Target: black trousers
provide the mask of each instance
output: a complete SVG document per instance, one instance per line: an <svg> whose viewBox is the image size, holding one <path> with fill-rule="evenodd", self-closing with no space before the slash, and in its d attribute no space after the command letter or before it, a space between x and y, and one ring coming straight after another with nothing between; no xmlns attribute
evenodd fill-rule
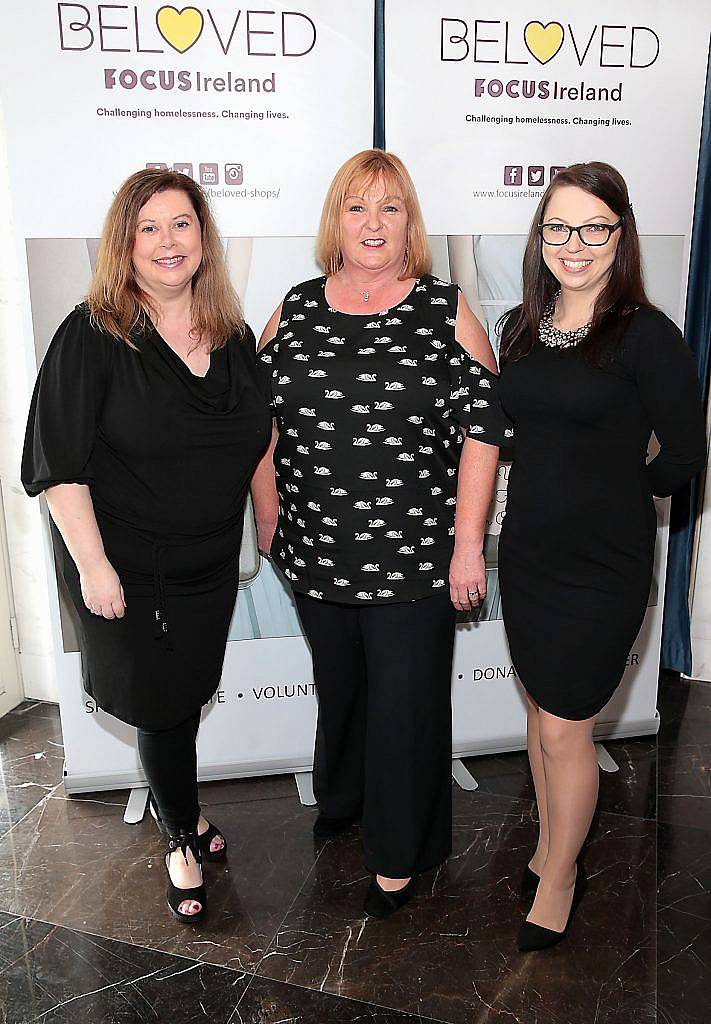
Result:
<svg viewBox="0 0 711 1024"><path fill-rule="evenodd" d="M314 761L314 789L320 812L332 818L362 814L365 861L369 871L389 877L406 877L442 862L451 851L451 676L455 613L448 594L409 602L368 606L354 606L323 601L296 594L296 602L312 653L319 708Z"/></svg>
<svg viewBox="0 0 711 1024"><path fill-rule="evenodd" d="M200 812L198 798L196 741L201 715L201 709L178 725L166 730L156 731L137 729L138 747L141 760L163 828L170 835L178 835L181 831L190 832L196 830Z"/></svg>

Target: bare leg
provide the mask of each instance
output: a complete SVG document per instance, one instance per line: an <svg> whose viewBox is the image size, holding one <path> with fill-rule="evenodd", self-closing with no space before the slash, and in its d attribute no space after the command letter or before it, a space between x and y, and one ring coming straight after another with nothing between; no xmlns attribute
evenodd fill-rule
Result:
<svg viewBox="0 0 711 1024"><path fill-rule="evenodd" d="M548 854L549 838L548 808L545 769L540 737L538 706L529 695L528 700L527 729L527 739L528 755L533 779L539 818L539 833L537 846L528 866L538 875L542 874Z"/></svg>
<svg viewBox="0 0 711 1024"><path fill-rule="evenodd" d="M579 721L564 720L539 709L538 722L546 784L549 836L548 852L535 901L527 919L539 925L559 932L564 930L570 910L576 873L576 862L591 823L598 797L599 772L592 736L595 718Z"/></svg>

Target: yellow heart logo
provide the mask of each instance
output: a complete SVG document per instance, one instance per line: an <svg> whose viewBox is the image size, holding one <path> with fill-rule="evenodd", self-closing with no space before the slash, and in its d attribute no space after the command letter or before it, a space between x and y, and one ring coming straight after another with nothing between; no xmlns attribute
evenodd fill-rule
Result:
<svg viewBox="0 0 711 1024"><path fill-rule="evenodd" d="M564 28L559 22L551 22L544 26L540 21L532 21L527 24L524 31L524 40L529 51L539 63L546 64L557 54L562 45L564 37Z"/></svg>
<svg viewBox="0 0 711 1024"><path fill-rule="evenodd" d="M179 11L171 6L164 6L159 9L156 15L156 21L159 32L168 44L180 53L184 53L193 46L200 36L203 29L203 14L194 7L186 7Z"/></svg>

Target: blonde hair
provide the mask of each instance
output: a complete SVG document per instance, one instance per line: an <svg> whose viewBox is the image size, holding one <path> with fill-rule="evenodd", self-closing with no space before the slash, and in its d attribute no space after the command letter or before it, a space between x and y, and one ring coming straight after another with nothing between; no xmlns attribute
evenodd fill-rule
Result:
<svg viewBox="0 0 711 1024"><path fill-rule="evenodd" d="M417 278L431 270L431 254L417 194L411 178L402 161L396 155L376 149L369 149L354 155L341 166L330 185L324 203L316 244L316 256L328 277L336 273L343 267L342 249L341 216L345 200L355 186L363 192L381 178L389 195L398 195L403 199L408 216L405 258L399 279Z"/></svg>
<svg viewBox="0 0 711 1024"><path fill-rule="evenodd" d="M145 169L133 174L121 185L109 209L104 226L95 270L87 297L87 302L93 324L133 347L132 335L147 328L150 318L159 316L156 303L137 283L132 258L139 212L155 194L169 190L179 190L187 195L200 222L202 242L202 260L192 279L191 319L195 339L206 341L211 351L221 348L234 333L244 334L244 320L239 300L231 284L226 267L218 231L205 194L201 187L187 175L167 170Z"/></svg>

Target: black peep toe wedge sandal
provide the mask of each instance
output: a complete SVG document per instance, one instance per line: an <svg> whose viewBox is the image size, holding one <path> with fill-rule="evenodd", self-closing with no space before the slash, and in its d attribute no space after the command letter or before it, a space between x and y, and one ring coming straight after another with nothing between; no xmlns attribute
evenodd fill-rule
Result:
<svg viewBox="0 0 711 1024"><path fill-rule="evenodd" d="M227 849L227 841L219 828L208 822L208 830L202 834L197 833L197 841L204 860L214 862L224 859ZM150 812L160 831L167 836L168 832L160 816L151 792L149 790L148 803ZM211 850L213 840L219 836L222 840L223 846L217 850Z"/></svg>
<svg viewBox="0 0 711 1024"><path fill-rule="evenodd" d="M198 843L203 859L212 862L220 861L224 859L227 851L227 842L221 830L208 821L208 829L203 833L198 835ZM215 851L211 847L213 840L217 837L221 838L223 846Z"/></svg>
<svg viewBox="0 0 711 1024"><path fill-rule="evenodd" d="M204 915L207 904L207 895L204 882L198 886L185 889L175 886L171 878L169 868L169 858L174 851L180 850L187 864L187 850L190 849L198 865L202 866L202 854L200 849L196 832L187 833L183 832L179 836L169 836L168 851L165 858L167 881L166 897L171 914L182 923L193 924L201 920ZM200 904L200 910L191 914L182 912L178 909L185 900Z"/></svg>

